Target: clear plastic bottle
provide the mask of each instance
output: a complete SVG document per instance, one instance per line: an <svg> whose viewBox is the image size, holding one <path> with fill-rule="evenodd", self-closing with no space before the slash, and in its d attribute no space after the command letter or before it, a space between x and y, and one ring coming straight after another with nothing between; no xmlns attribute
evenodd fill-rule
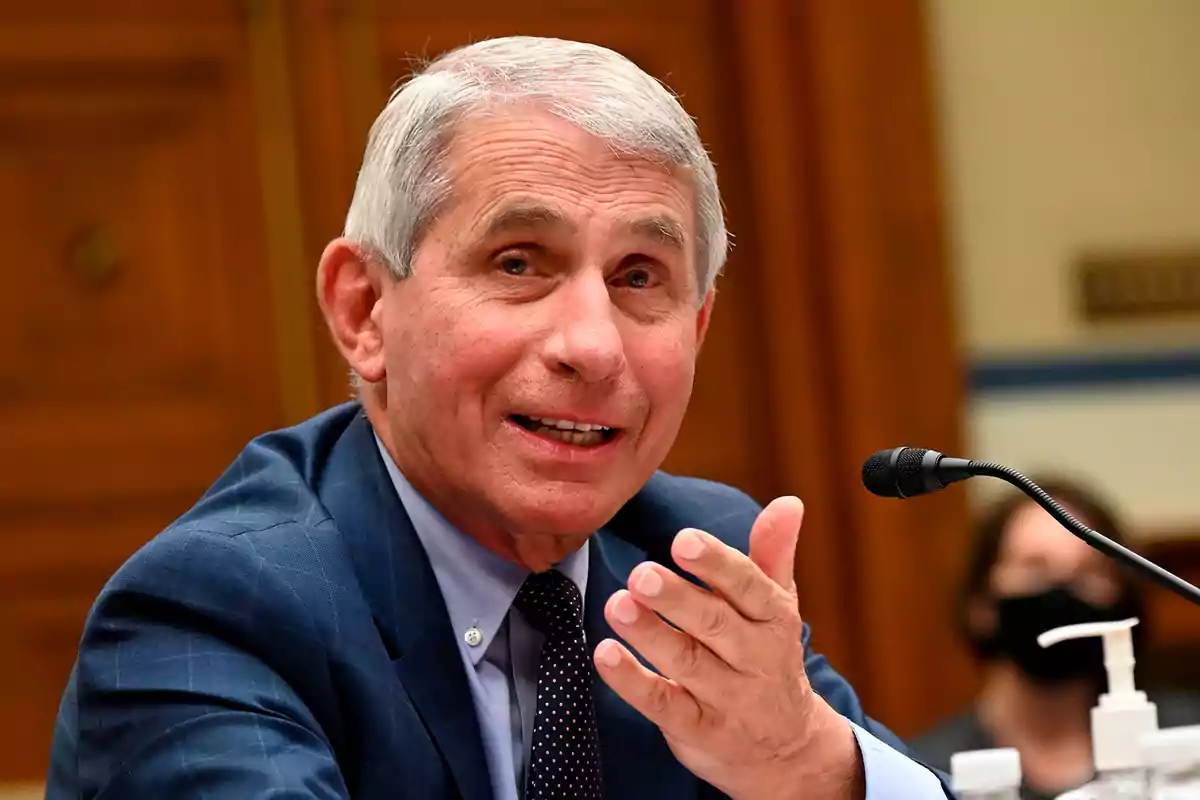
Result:
<svg viewBox="0 0 1200 800"><path fill-rule="evenodd" d="M1149 773L1149 800L1200 800L1200 725L1165 729L1144 734L1140 741L1142 756Z"/></svg>
<svg viewBox="0 0 1200 800"><path fill-rule="evenodd" d="M1108 688L1091 712L1091 736L1096 777L1092 782L1058 796L1057 800L1147 800L1146 770L1140 747L1141 736L1158 730L1156 706L1147 699L1145 693L1136 689L1134 681L1134 658L1131 630L1139 620L1134 619L1066 626L1039 635L1039 644L1045 648L1066 640L1093 637L1102 637Z"/></svg>
<svg viewBox="0 0 1200 800"><path fill-rule="evenodd" d="M951 758L951 768L952 788L960 800L1019 800L1022 777L1019 753L1015 748L997 748L985 750L967 751L953 754Z"/></svg>
<svg viewBox="0 0 1200 800"><path fill-rule="evenodd" d="M1138 769L1115 770L1100 774L1096 779L1083 786L1056 796L1056 800L1147 800L1147 784L1144 770Z"/></svg>

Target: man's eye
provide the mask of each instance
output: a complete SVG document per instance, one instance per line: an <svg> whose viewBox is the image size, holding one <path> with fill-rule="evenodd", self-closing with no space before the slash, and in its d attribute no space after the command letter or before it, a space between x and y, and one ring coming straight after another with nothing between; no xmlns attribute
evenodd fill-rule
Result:
<svg viewBox="0 0 1200 800"><path fill-rule="evenodd" d="M624 271L619 278L620 285L627 288L641 289L646 288L651 284L653 277L650 271L644 268L631 268Z"/></svg>
<svg viewBox="0 0 1200 800"><path fill-rule="evenodd" d="M527 271L529 266L528 261L525 257L517 255L510 255L500 258L500 267L506 274L514 276L521 276Z"/></svg>

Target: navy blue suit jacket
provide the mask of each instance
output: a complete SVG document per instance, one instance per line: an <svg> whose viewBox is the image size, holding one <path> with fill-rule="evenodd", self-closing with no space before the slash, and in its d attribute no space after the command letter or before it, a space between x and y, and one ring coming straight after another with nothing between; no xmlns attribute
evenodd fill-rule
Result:
<svg viewBox="0 0 1200 800"><path fill-rule="evenodd" d="M91 798L397 798L488 800L491 794L481 736L456 641L431 566L394 490L360 406L349 404L252 441L194 508L142 548L114 575L91 609L57 722L48 781L48 800ZM640 561L650 558L670 567L669 546L675 532L688 525L701 528L744 550L759 507L743 493L718 484L658 474L591 541L585 622L590 642L614 635L602 616L605 602ZM596 678L595 691L606 795L623 800L721 797L676 761L659 732ZM816 654L806 662L814 688L843 714L902 750L896 737L866 717L851 687Z"/></svg>

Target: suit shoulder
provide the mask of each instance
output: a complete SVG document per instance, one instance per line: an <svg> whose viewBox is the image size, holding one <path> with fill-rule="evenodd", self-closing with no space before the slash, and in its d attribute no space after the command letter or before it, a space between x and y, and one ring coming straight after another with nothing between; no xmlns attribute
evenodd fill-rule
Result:
<svg viewBox="0 0 1200 800"><path fill-rule="evenodd" d="M357 579L339 531L316 491L333 443L361 411L353 404L332 409L293 428L267 433L253 440L191 509L135 552L106 583L89 614L86 632L100 631L117 619L155 613L178 620L180 625L218 626L230 633L279 625L305 636L327 637L338 633L338 616L361 603Z"/></svg>
<svg viewBox="0 0 1200 800"><path fill-rule="evenodd" d="M114 593L126 593L184 602L195 607L224 607L244 610L266 600L268 595L284 593L293 597L303 597L311 592L311 581L302 577L322 570L322 564L333 561L322 553L336 536L328 519L308 527L295 520L283 520L262 528L215 524L209 527L194 523L175 524L163 531L132 555L110 579L101 594L98 603Z"/></svg>
<svg viewBox="0 0 1200 800"><path fill-rule="evenodd" d="M224 472L190 509L139 549L112 578L109 587L152 584L167 590L182 590L181 582L201 581L210 574L215 581L248 572L264 581L263 569L297 573L318 573L339 559L337 530L315 489L332 444L359 411L353 404L333 408L296 426L260 435L247 444Z"/></svg>
<svg viewBox="0 0 1200 800"><path fill-rule="evenodd" d="M232 534L264 530L293 521L312 526L328 515L320 505L315 488L322 479L331 450L348 426L362 411L356 404L348 404L333 408L290 428L267 432L251 440L199 500L177 523L191 529Z"/></svg>
<svg viewBox="0 0 1200 800"><path fill-rule="evenodd" d="M339 640L345 628L339 619L361 607L361 590L332 520L324 519L309 525L297 520L282 520L261 528L206 526L186 523L174 525L161 532L126 561L101 590L87 618L83 650L105 631L134 623L141 630L150 618L172 621L170 627L182 632L202 630L212 632L248 651L264 656L278 648L294 648L298 641L322 649ZM261 635L268 630L288 632L287 641Z"/></svg>

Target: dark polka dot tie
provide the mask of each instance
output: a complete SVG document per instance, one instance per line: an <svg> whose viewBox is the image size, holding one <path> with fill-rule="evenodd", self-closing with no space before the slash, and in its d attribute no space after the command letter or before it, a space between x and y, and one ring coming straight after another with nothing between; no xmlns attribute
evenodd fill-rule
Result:
<svg viewBox="0 0 1200 800"><path fill-rule="evenodd" d="M581 594L575 583L556 570L529 575L513 603L530 624L545 636L538 673L536 710L527 779L526 800L602 800L598 736L591 690L590 661L583 626Z"/></svg>

